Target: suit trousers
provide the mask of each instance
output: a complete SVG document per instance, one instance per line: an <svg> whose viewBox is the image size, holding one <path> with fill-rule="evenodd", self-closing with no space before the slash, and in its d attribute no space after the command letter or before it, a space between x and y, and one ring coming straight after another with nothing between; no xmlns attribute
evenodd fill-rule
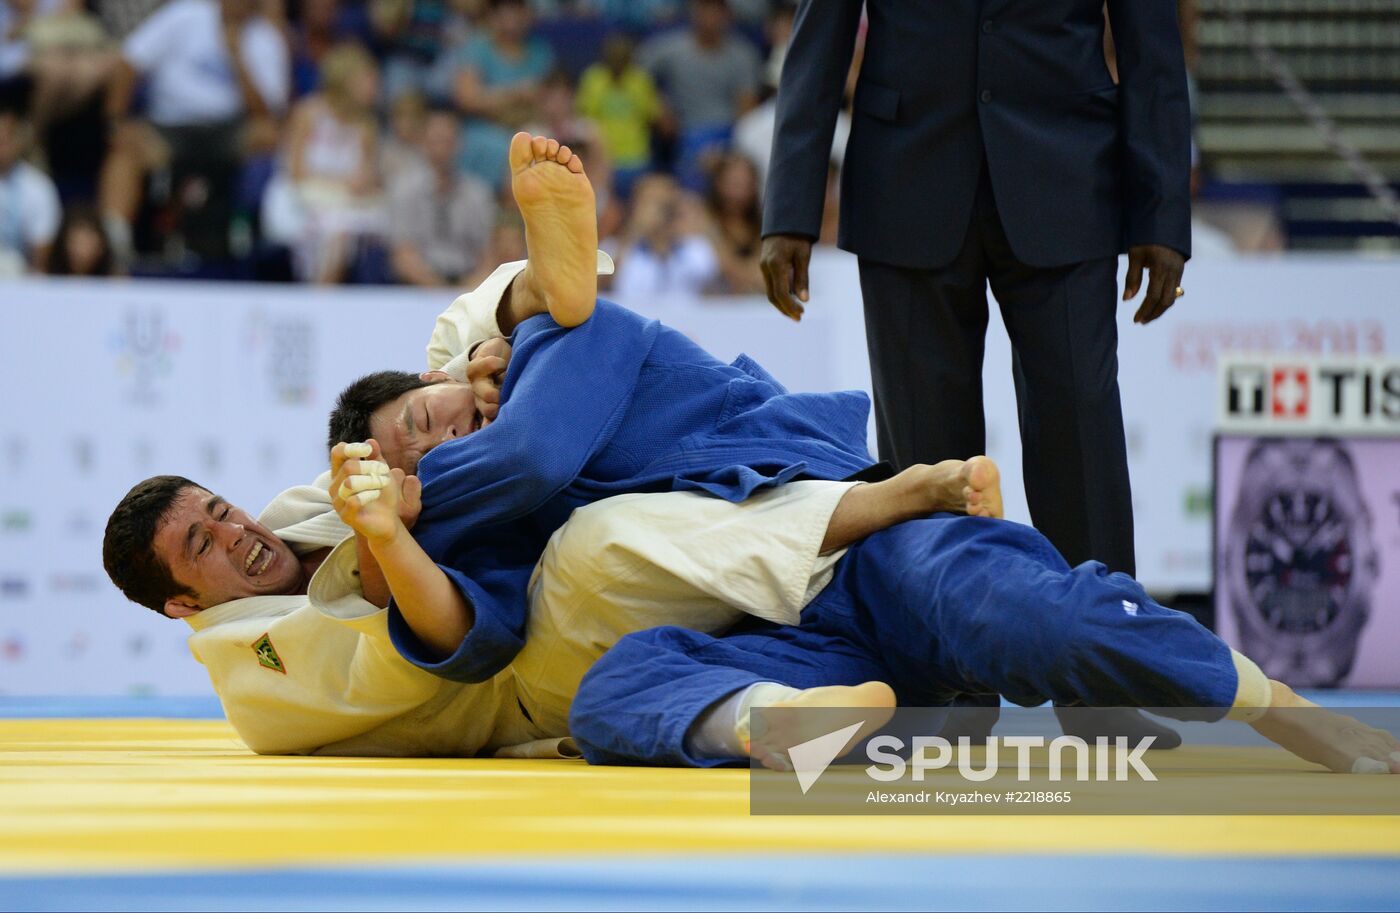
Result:
<svg viewBox="0 0 1400 913"><path fill-rule="evenodd" d="M938 269L906 268L860 259L860 271L881 458L902 469L912 464L966 458L986 452L982 367L988 311L986 290L989 282L1012 343L1026 494L1033 522L1071 565L1098 559L1111 570L1133 575L1135 568L1131 494L1117 372L1116 257L1041 269L1018 261L1007 240L984 164L973 212L960 252L950 264ZM1046 231L1054 231L1054 213L1046 213Z"/></svg>

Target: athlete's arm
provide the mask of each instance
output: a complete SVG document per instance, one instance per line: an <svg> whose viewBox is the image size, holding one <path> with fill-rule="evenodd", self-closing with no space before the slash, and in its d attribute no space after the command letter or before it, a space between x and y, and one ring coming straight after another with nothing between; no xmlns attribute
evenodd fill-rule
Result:
<svg viewBox="0 0 1400 913"><path fill-rule="evenodd" d="M352 476L363 476L361 460L346 458L340 445L332 453L331 503L342 520L355 531L361 559L362 586L370 603L387 604L388 600L382 591L371 594L371 587L382 579L405 622L426 648L445 657L453 654L471 630L474 620L473 608L450 577L426 554L413 538L401 514L406 503L411 507L417 500L418 479L405 476L399 468L390 471L388 483L376 490L378 495L364 504L360 496L369 492L351 492L344 488ZM366 574L366 562L383 576Z"/></svg>

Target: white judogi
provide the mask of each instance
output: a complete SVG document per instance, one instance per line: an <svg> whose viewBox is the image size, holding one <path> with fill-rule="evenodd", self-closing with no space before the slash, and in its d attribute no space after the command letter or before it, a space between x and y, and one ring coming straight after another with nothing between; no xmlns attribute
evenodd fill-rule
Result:
<svg viewBox="0 0 1400 913"><path fill-rule="evenodd" d="M308 753L390 756L456 756L540 738L540 734L520 713L508 671L481 685L468 686L443 680L408 663L396 651L387 633L387 610L368 611L346 618L314 608L306 595L243 598L204 610L185 619L195 631L188 641L195 658L205 665L228 719L251 750L264 754ZM322 513L294 525L287 523L287 505L297 505L304 514L321 502L329 509L328 495L311 485L286 491L259 519L301 555L345 541L349 531L333 513Z"/></svg>
<svg viewBox="0 0 1400 913"><path fill-rule="evenodd" d="M691 492L621 495L580 509L553 535L532 577L526 645L511 666L484 684L449 683L402 660L387 636L387 613L362 599L353 537L330 507L328 472L312 484L283 491L258 519L301 553L334 546L310 583L309 595L240 599L190 616L192 652L208 669L228 718L251 749L260 753L309 753L390 756L474 755L488 751L510 756L568 755L567 713L580 679L595 660L624 634L668 623L717 633L749 614L795 624L802 607L824 587L842 553L818 554L832 514L852 482L797 482L760 494L739 505ZM439 317L428 351L429 364L462 379L472 346L499 333L496 314L501 297L525 261L502 265L474 291L461 296ZM275 652L277 669L261 662L256 645L265 638ZM599 251L599 273L611 272L611 261Z"/></svg>
<svg viewBox="0 0 1400 913"><path fill-rule="evenodd" d="M843 552L818 554L834 508L854 483L802 481L765 491L739 504L692 492L620 495L578 509L551 538L531 578L525 646L492 686L508 674L512 689L543 738L566 737L568 712L582 676L624 634L668 624L711 633L723 632L762 604L766 614L796 616L826 584ZM318 610L347 622L384 614L362 598L357 574L354 539L337 546L312 580L309 599ZM498 735L491 744L505 744Z"/></svg>
<svg viewBox="0 0 1400 913"><path fill-rule="evenodd" d="M502 335L498 322L498 310L501 300L514 278L526 268L528 261L522 260L501 264L475 289L459 296L437 319L427 350L428 370L441 370L458 380L465 380L467 364L476 345L485 340ZM597 253L597 275L611 275L615 268L611 257L600 249Z"/></svg>
<svg viewBox="0 0 1400 913"><path fill-rule="evenodd" d="M619 496L579 509L551 539L532 577L526 645L510 666L486 683L469 685L443 680L402 660L387 635L387 613L362 599L353 540L333 513L286 524L286 505L296 503L304 514L330 498L315 485L290 489L259 519L302 554L338 543L312 578L308 595L253 597L232 601L189 616L191 650L208 671L228 719L251 750L264 754L302 753L381 756L466 756L494 752L511 756L569 756L567 713L583 674L621 635L670 623L708 632L720 632L745 616L736 606L762 604L794 616L825 585L840 554L818 555L832 512L852 483L808 481L764 492L739 505L690 492Z"/></svg>

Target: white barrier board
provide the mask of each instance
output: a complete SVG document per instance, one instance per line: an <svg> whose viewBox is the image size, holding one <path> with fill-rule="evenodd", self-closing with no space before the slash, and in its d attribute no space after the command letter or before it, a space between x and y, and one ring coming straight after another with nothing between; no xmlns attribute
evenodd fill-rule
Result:
<svg viewBox="0 0 1400 913"><path fill-rule="evenodd" d="M0 390L0 694L207 693L207 680L184 646L187 626L123 602L101 570L100 543L106 516L132 483L155 473L186 474L255 512L282 487L308 481L323 467L326 415L339 388L363 372L386 367L419 368L434 317L452 294L400 290L135 282L33 281L0 283ZM1378 355L1400 351L1400 261L1301 258L1191 263L1186 274L1189 295L1163 320L1147 328L1132 326L1130 305L1121 309L1120 371L1134 484L1139 575L1150 588L1172 591L1210 588L1210 440L1216 413L1216 358L1224 352ZM870 389L855 259L827 251L812 264L813 302L802 325L791 324L760 299L623 303L675 326L726 360L746 351L794 390ZM1011 518L1026 520L1008 343L995 315L984 368L990 452L1003 466Z"/></svg>

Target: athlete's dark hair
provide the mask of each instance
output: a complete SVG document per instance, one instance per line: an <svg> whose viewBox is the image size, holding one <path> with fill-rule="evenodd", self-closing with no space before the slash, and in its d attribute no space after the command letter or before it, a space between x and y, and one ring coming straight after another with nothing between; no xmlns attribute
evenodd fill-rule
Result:
<svg viewBox="0 0 1400 913"><path fill-rule="evenodd" d="M179 596L193 596L192 590L175 580L167 563L155 552L154 539L157 530L168 515L175 501L186 488L202 486L186 478L170 474L146 479L132 488L113 511L107 523L103 543L103 565L110 579L128 599L164 615L164 606L167 600Z"/></svg>
<svg viewBox="0 0 1400 913"><path fill-rule="evenodd" d="M362 442L372 437L370 425L372 415L378 408L406 393L430 385L413 372L388 370L366 375L353 382L342 391L330 416L327 449L332 449L340 442Z"/></svg>

